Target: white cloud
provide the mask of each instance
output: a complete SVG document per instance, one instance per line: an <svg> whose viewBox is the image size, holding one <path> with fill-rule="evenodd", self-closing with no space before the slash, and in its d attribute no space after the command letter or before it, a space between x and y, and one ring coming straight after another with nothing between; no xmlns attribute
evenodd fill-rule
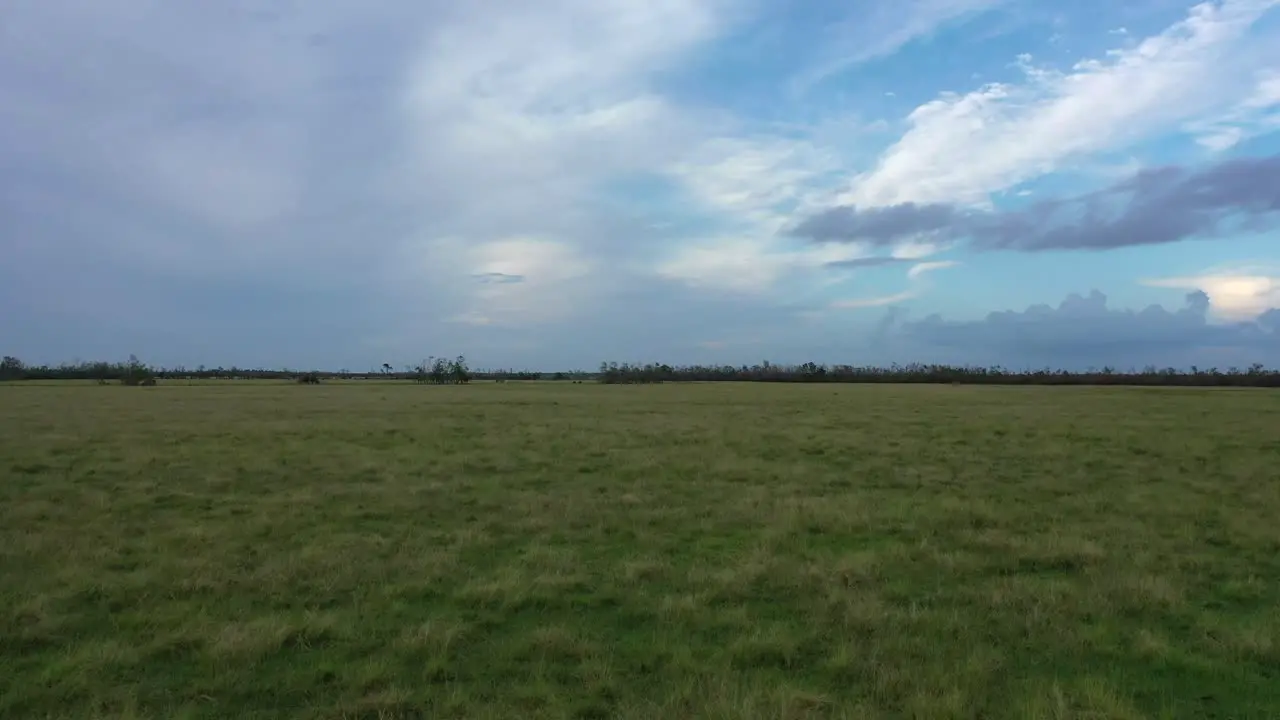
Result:
<svg viewBox="0 0 1280 720"><path fill-rule="evenodd" d="M1272 70L1264 75L1260 81L1254 95L1245 103L1246 107L1255 108L1270 108L1280 104L1280 71Z"/></svg>
<svg viewBox="0 0 1280 720"><path fill-rule="evenodd" d="M1280 70L1271 69L1257 73L1258 80L1253 92L1240 103L1226 113L1212 119L1188 124L1186 130L1197 135L1196 140L1202 146L1214 152L1220 152L1230 148L1247 138L1280 128Z"/></svg>
<svg viewBox="0 0 1280 720"><path fill-rule="evenodd" d="M538 4L513 2L460 4L426 36L404 92L404 130L410 149L397 184L422 189L420 201L438 212L423 214L424 236L440 238L411 246L424 259L409 265L423 268L439 288L445 274L456 278L476 271L477 266L523 268L524 282L504 284L447 283L465 318L495 322L502 320L548 321L592 308L592 298L608 291L609 283L595 275L626 273L631 265L616 258L629 250L612 239L602 208L591 201L601 182L633 172L653 171L674 164L700 136L688 116L654 91L653 74L677 63L684 53L714 36L723 25L723 0L557 0ZM492 238L535 237L539 240L496 240Z"/></svg>
<svg viewBox="0 0 1280 720"><path fill-rule="evenodd" d="M895 2L860 4L848 18L830 27L820 57L792 81L792 92L804 92L826 79L860 63L891 55L910 42L927 38L942 26L973 16L1003 4L1007 0L900 0Z"/></svg>
<svg viewBox="0 0 1280 720"><path fill-rule="evenodd" d="M886 306L912 299L918 296L918 291L910 290L889 295L865 298L858 298L833 301L829 307L835 309L854 309Z"/></svg>
<svg viewBox="0 0 1280 720"><path fill-rule="evenodd" d="M786 263L785 257L771 254L767 244L759 240L724 238L679 248L668 258L660 262L656 268L657 274L664 278L681 281L692 286L739 292L761 292L772 287L780 276Z"/></svg>
<svg viewBox="0 0 1280 720"><path fill-rule="evenodd" d="M1234 321L1249 320L1272 308L1280 308L1280 273L1273 268L1254 267L1227 268L1209 271L1199 275L1141 280L1142 284L1152 287L1202 291L1209 296L1211 313L1220 319Z"/></svg>
<svg viewBox="0 0 1280 720"><path fill-rule="evenodd" d="M456 236L430 238L402 250L399 272L390 279L394 286L411 288L403 303L436 303L431 312L437 315L442 311L455 322L473 325L522 325L561 322L590 311L594 297L608 289L604 278L599 277L600 263L576 243L539 236L517 236L479 242ZM430 296L414 295L415 282L425 284Z"/></svg>
<svg viewBox="0 0 1280 720"><path fill-rule="evenodd" d="M738 233L701 239L675 248L655 266L657 275L698 287L741 293L766 293L793 279L811 290L844 281L850 274L827 267L829 263L871 256L873 248L857 243L798 244L785 236L785 229L797 218L828 208L837 200L830 178L842 167L838 154L808 139L754 137L734 138L720 137L702 143L697 149L667 170L701 207ZM950 246L926 234L899 243L890 251L893 258L913 260L934 255Z"/></svg>
<svg viewBox="0 0 1280 720"><path fill-rule="evenodd" d="M925 234L918 237L903 241L894 246L891 252L891 257L903 260L918 260L936 254L945 250L953 244L929 239L930 234Z"/></svg>
<svg viewBox="0 0 1280 720"><path fill-rule="evenodd" d="M470 251L474 276L495 273L522 278L518 283L484 283L475 293L473 312L481 313L486 317L502 320L545 322L563 319L586 309L582 297L590 288L581 282L595 270L594 264L571 245L539 238L514 238L479 245Z"/></svg>
<svg viewBox="0 0 1280 720"><path fill-rule="evenodd" d="M680 281L695 287L731 292L756 294L769 292L784 281L804 275L808 289L839 280L838 274L822 271L827 263L864 257L869 254L868 250L857 245L837 243L817 244L796 248L778 240L747 237L728 237L704 241L681 247L656 267L659 277Z"/></svg>
<svg viewBox="0 0 1280 720"><path fill-rule="evenodd" d="M653 91L652 76L717 31L716 3L703 0L663 0L646 4L632 0L557 0L539 5L516 2L459 4L449 19L428 31L405 92L405 131L415 152L407 157L406 177L433 190L448 189L451 215L457 224L502 232L545 232L543 225L578 209L591 182L630 170L655 167L678 156L687 137L681 113Z"/></svg>
<svg viewBox="0 0 1280 720"><path fill-rule="evenodd" d="M651 74L676 62L683 53L716 32L714 3L697 0L664 0L644 4L633 0L559 0L534 5L516 2L461 4L449 20L429 30L406 96L412 131L432 159L444 148L460 159L495 162L495 167L479 168L486 174L514 173L517 177L551 173L589 155L595 161L586 165L598 173L636 160L650 160L645 147L614 146L619 140L654 130L671 110L651 89Z"/></svg>
<svg viewBox="0 0 1280 720"><path fill-rule="evenodd" d="M832 281L819 272L825 263L865 256L866 249L845 244L821 244L798 247L778 235L794 217L826 206L832 193L822 188L825 176L841 167L834 153L803 139L721 136L704 141L684 157L666 167L666 172L686 191L698 209L712 216L729 231L678 246L655 264L658 276L703 288L742 293L761 293L773 290L778 283L808 271L812 284Z"/></svg>
<svg viewBox="0 0 1280 720"><path fill-rule="evenodd" d="M1245 129L1235 126L1209 128L1196 138L1196 142L1210 151L1219 152L1226 150L1236 145L1245 138Z"/></svg>
<svg viewBox="0 0 1280 720"><path fill-rule="evenodd" d="M839 160L833 153L807 141L782 138L738 138L720 137L705 141L690 153L669 166L667 172L689 191L693 198L706 209L723 215L743 226L759 232L774 232L782 228L792 214L817 208L822 198L815 185L824 175L840 168Z"/></svg>
<svg viewBox="0 0 1280 720"><path fill-rule="evenodd" d="M932 261L914 264L908 271L908 279L914 279L925 273L948 268L954 267L960 264L958 261Z"/></svg>
<svg viewBox="0 0 1280 720"><path fill-rule="evenodd" d="M1195 5L1186 19L1132 47L1114 51L1104 60L1082 61L1066 73L1032 66L1022 58L1026 84L990 84L964 95L948 94L915 109L908 118L910 130L880 158L875 170L859 177L843 200L867 207L909 201L939 201L982 204L991 193L1060 168L1064 163L1118 147L1189 120L1251 92L1237 79L1241 40L1250 26L1280 0L1226 0Z"/></svg>
<svg viewBox="0 0 1280 720"><path fill-rule="evenodd" d="M913 299L922 295L931 287L923 276L932 272L961 265L958 261L928 261L914 264L907 272L907 277L912 286L904 291L888 295L865 298L856 298L836 300L829 304L832 309L851 309L886 306Z"/></svg>

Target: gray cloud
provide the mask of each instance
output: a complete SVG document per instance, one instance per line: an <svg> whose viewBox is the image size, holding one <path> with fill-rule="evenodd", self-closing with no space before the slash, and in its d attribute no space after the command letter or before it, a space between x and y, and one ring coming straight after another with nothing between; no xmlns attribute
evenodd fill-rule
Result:
<svg viewBox="0 0 1280 720"><path fill-rule="evenodd" d="M855 206L843 206L834 208L804 220L794 229L794 234L818 241L861 240L879 244L886 244L918 233L935 231L953 226L959 218L959 213L953 206L942 204L918 204L909 202L898 205L860 210Z"/></svg>
<svg viewBox="0 0 1280 720"><path fill-rule="evenodd" d="M938 314L897 325L897 335L907 346L970 362L1078 368L1109 365L1125 368L1152 364L1160 366L1242 366L1257 362L1272 363L1280 350L1280 310L1271 310L1253 322L1215 324L1208 322L1209 297L1201 291L1186 294L1183 307L1172 311L1155 304L1139 311L1109 308L1104 294L1095 290L1086 296L1071 294L1056 307L1043 304L1030 306L1026 310L993 312L983 319L971 321L948 321Z"/></svg>
<svg viewBox="0 0 1280 720"><path fill-rule="evenodd" d="M948 239L968 239L975 249L1029 251L1088 249L1097 250L1130 246L1164 244L1187 239L1210 237L1233 230L1261 230L1273 227L1280 218L1280 155L1231 159L1194 169L1170 166L1143 170L1130 178L1099 191L1071 198L1040 201L1024 209L1000 212L965 211L949 205L906 203L894 206L861 210L853 206L836 207L801 221L791 234L819 241L864 242L883 247L918 233L937 233Z"/></svg>
<svg viewBox="0 0 1280 720"><path fill-rule="evenodd" d="M691 0L632 9L625 0L455 3L401 0L374 4L327 0L260 9L241 2L157 4L143 0L19 0L6 6L0 29L0 155L4 160L0 181L0 307L20 307L22 313L0 313L0 336L9 352L45 361L135 352L152 362L272 362L271 357L331 366L353 363L365 351L380 360L503 346L508 337L496 326L474 328L453 319L510 314L531 325L549 316L548 306L609 316L606 294L630 268L641 237L653 241L647 217L624 218L595 200L598 183L641 167L664 166L702 136L702 129L655 93L650 75L718 31L720 17ZM510 344L505 363L537 358L536 351ZM713 317L724 310L691 302L683 313ZM512 240L546 240L545 247L505 247Z"/></svg>
<svg viewBox="0 0 1280 720"><path fill-rule="evenodd" d="M1257 324L1274 332L1280 332L1280 309L1273 308L1260 315L1255 321Z"/></svg>
<svg viewBox="0 0 1280 720"><path fill-rule="evenodd" d="M472 277L478 282L482 283L505 284L518 283L522 282L526 279L520 275L508 274L497 272L474 274Z"/></svg>
<svg viewBox="0 0 1280 720"><path fill-rule="evenodd" d="M917 262L918 260L885 256L879 256L829 262L824 264L825 267L839 269L850 269L885 266L910 262Z"/></svg>
<svg viewBox="0 0 1280 720"><path fill-rule="evenodd" d="M876 324L873 329L870 337L872 341L878 344L884 343L889 337L893 330L901 324L905 319L907 315L907 309L895 305L887 308L884 314Z"/></svg>

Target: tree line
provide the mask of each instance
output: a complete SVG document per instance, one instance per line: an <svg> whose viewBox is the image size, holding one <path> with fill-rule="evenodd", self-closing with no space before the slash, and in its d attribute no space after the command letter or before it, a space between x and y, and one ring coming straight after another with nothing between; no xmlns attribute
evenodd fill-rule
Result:
<svg viewBox="0 0 1280 720"><path fill-rule="evenodd" d="M477 375L468 367L466 359L460 355L452 359L431 357L414 366L408 366L397 372L389 363L365 372L303 370L280 368L207 367L203 365L193 368L182 366L167 368L149 366L132 354L126 362L86 361L53 365L28 364L13 356L4 356L0 363L0 381L25 380L82 380L117 381L126 384L143 384L146 379L161 380L191 379L212 380L303 380L308 378L321 379L406 379L429 384L466 384ZM528 374L512 373L522 378Z"/></svg>
<svg viewBox="0 0 1280 720"><path fill-rule="evenodd" d="M151 367L132 356L125 362L92 361L55 365L30 365L11 355L0 360L0 380L83 380L139 385L153 384L158 380L205 379L250 379L295 381L309 383L334 380L399 380L425 384L466 384L473 381L547 380L581 382L590 380L605 384L648 384L672 382L926 383L949 384L1201 386L1280 387L1280 372L1257 364L1244 368L1162 368L1120 369L1108 367L1078 371L1045 368L1017 370L998 366L988 367L917 364L880 366L828 365L809 362L795 365L775 364L766 361L752 365L693 365L675 366L663 363L602 363L596 372L573 371L547 372L508 369L472 371L463 355L453 358L429 357L420 363L396 369L389 362L363 372L226 367L168 368Z"/></svg>
<svg viewBox="0 0 1280 720"><path fill-rule="evenodd" d="M1280 387L1280 372L1257 363L1247 368L1232 367L1225 369L1192 367L1188 369L1147 367L1123 370L1110 366L1080 371L1047 368L1018 370L997 366L988 367L914 363L883 366L828 365L811 362L794 365L780 365L765 361L756 365L724 366L697 365L675 366L659 363L601 363L596 378L605 384L641 384L671 382L718 382L878 383L990 384L1009 385L1111 385Z"/></svg>

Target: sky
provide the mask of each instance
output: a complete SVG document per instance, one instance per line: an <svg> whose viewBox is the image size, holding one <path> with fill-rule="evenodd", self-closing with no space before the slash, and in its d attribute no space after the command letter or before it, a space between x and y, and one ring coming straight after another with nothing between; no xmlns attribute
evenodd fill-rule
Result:
<svg viewBox="0 0 1280 720"><path fill-rule="evenodd" d="M463 354L478 368L591 369L603 360L690 363L955 363L1023 367L1280 366L1280 1L1048 0L352 0L7 0L0 22L0 351L34 364L138 356L149 364L357 369Z"/></svg>

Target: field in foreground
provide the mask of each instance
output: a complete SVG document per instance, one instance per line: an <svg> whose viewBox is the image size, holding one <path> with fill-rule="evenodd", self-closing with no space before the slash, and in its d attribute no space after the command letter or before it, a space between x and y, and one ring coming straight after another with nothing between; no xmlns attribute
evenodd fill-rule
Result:
<svg viewBox="0 0 1280 720"><path fill-rule="evenodd" d="M466 386L225 384L147 388L15 385L0 389L0 717L940 718L1273 718L1280 715L1280 393L1252 390L728 385L610 386L518 383Z"/></svg>

